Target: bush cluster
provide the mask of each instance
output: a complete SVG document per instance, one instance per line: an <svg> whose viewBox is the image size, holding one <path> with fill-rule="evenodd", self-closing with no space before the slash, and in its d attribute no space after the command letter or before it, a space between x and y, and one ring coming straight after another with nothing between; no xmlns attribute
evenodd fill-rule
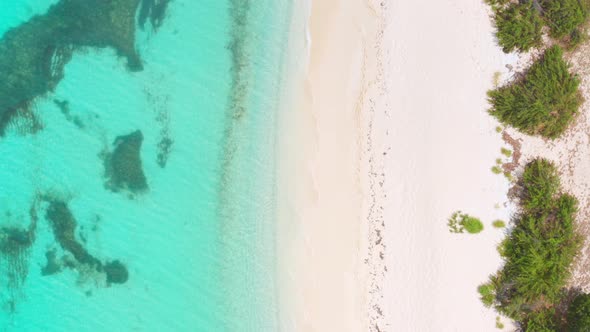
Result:
<svg viewBox="0 0 590 332"><path fill-rule="evenodd" d="M457 211L450 217L448 221L448 225L450 232L455 233L462 233L466 231L471 234L475 234L479 233L483 231L484 225L479 219L464 213Z"/></svg>
<svg viewBox="0 0 590 332"><path fill-rule="evenodd" d="M510 84L488 92L489 99L492 106L489 113L505 124L510 125L527 134L541 136L554 139L561 135L572 121L577 113L582 101L581 94L578 89L580 81L576 75L570 73L568 64L562 59L563 51L559 46L555 45L547 50L541 58L531 66L529 70L523 78Z"/></svg>
<svg viewBox="0 0 590 332"><path fill-rule="evenodd" d="M574 300L569 307L568 310L567 320L568 324L568 332L586 332L590 331L590 294L579 294Z"/></svg>
<svg viewBox="0 0 590 332"><path fill-rule="evenodd" d="M527 51L542 44L542 27L547 25L551 37L573 48L583 40L582 25L587 21L588 13L586 0L523 0L519 1L497 0L487 0L494 12L494 18L498 42L505 52L520 51Z"/></svg>
<svg viewBox="0 0 590 332"><path fill-rule="evenodd" d="M574 227L574 220L578 202L573 196L560 192L560 182L555 166L547 160L538 159L527 164L521 179L522 193L520 204L520 213L515 217L513 230L502 243L499 250L504 260L504 265L495 275L491 276L489 282L479 287L483 303L488 306L494 306L497 311L519 322L525 331L554 331L558 323L554 309L563 299L563 291L570 273L570 267L580 247L581 239Z"/></svg>

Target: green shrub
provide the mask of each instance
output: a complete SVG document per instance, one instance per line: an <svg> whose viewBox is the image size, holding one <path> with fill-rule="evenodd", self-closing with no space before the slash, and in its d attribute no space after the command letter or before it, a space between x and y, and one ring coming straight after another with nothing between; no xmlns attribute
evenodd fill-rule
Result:
<svg viewBox="0 0 590 332"><path fill-rule="evenodd" d="M528 318L525 324L526 325L525 332L555 332L558 330L556 321L555 316L555 311L552 309L545 309L530 313Z"/></svg>
<svg viewBox="0 0 590 332"><path fill-rule="evenodd" d="M450 233L462 233L466 231L471 234L475 234L481 232L484 227L482 222L477 218L471 216L460 211L458 211L453 213L451 217L448 220L448 225Z"/></svg>
<svg viewBox="0 0 590 332"><path fill-rule="evenodd" d="M544 210L551 209L555 201L554 198L560 187L560 182L556 167L550 162L544 159L536 159L529 163L526 167L522 175L522 183L524 189L521 204L527 211L538 212Z"/></svg>
<svg viewBox="0 0 590 332"><path fill-rule="evenodd" d="M512 151L508 149L504 148L501 148L501 153L508 158L510 158L512 155Z"/></svg>
<svg viewBox="0 0 590 332"><path fill-rule="evenodd" d="M493 221L492 225L494 226L492 227L499 228L504 228L506 225L504 221L502 220L496 220L494 221Z"/></svg>
<svg viewBox="0 0 590 332"><path fill-rule="evenodd" d="M574 221L578 202L573 196L560 193L560 183L555 166L549 161L538 159L526 165L520 183L522 184L521 213L515 217L513 229L497 248L504 260L504 266L490 278L490 282L478 288L484 304L493 305L501 313L521 323L525 331L555 331L555 317L553 309L561 302L563 291L570 274L570 267L580 246L580 236L575 232Z"/></svg>
<svg viewBox="0 0 590 332"><path fill-rule="evenodd" d="M587 10L581 0L540 0L539 2L543 10L543 16L550 30L551 37L559 39L572 35L578 27L586 21L587 15Z"/></svg>
<svg viewBox="0 0 590 332"><path fill-rule="evenodd" d="M568 326L568 332L586 332L590 331L590 294L579 294L574 300L569 307L568 312L567 318Z"/></svg>
<svg viewBox="0 0 590 332"><path fill-rule="evenodd" d="M482 222L478 219L474 217L468 216L463 220L462 224L464 228L468 233L472 234L476 234L481 232L484 228L484 226Z"/></svg>
<svg viewBox="0 0 590 332"><path fill-rule="evenodd" d="M586 37L582 27L588 17L588 0L522 0L518 1L498 0L488 0L487 3L492 7L496 29L496 34L499 44L506 53L514 51L525 51L542 45L542 26L548 26L551 37L567 45L568 49L572 49Z"/></svg>
<svg viewBox="0 0 590 332"><path fill-rule="evenodd" d="M502 169L498 166L493 166L491 169L491 171L495 174L500 174L502 173Z"/></svg>
<svg viewBox="0 0 590 332"><path fill-rule="evenodd" d="M480 298L482 302L486 307L490 307L493 305L495 298L495 290L493 285L490 281L490 283L480 285L478 288L478 291L480 295Z"/></svg>
<svg viewBox="0 0 590 332"><path fill-rule="evenodd" d="M542 39L542 30L543 22L538 12L534 7L532 3L512 3L507 6L497 6L495 13L495 23L497 31L496 34L498 41L504 52L508 53L516 50L525 52L534 47L540 46Z"/></svg>
<svg viewBox="0 0 590 332"><path fill-rule="evenodd" d="M555 138L564 132L575 116L581 103L581 95L578 88L580 82L577 77L569 72L569 66L562 58L563 50L558 46L554 46L546 50L544 56L532 65L524 78L511 84L488 92L489 99L492 106L490 113L503 123L514 127L530 135L539 135L550 138Z"/></svg>
<svg viewBox="0 0 590 332"><path fill-rule="evenodd" d="M567 44L567 48L568 50L572 50L576 48L579 45L586 40L587 40L587 34L583 32L579 29L575 29L570 35L569 40Z"/></svg>

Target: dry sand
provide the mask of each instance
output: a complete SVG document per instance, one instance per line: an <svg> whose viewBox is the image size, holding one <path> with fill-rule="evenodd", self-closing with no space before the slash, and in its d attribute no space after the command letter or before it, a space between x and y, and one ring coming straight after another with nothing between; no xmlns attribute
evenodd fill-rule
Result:
<svg viewBox="0 0 590 332"><path fill-rule="evenodd" d="M388 272L383 283L384 313L388 325L382 331L495 331L496 314L481 304L475 289L502 264L495 248L504 232L491 228L491 222L496 219L507 219L510 211L505 207L508 182L502 175L492 174L491 169L504 143L494 128L498 125L487 113L486 91L493 87L492 77L496 71L506 71L504 64L510 60L496 45L487 9L482 1L460 0L422 1L393 1L389 2L387 10L388 24L384 38L387 50L386 59L387 104L373 121L381 128L374 130L375 141L382 144L374 146L375 156L387 153L382 160L384 174L384 240L386 247L384 256ZM445 222L452 212L459 209L481 218L487 228L479 235L451 234Z"/></svg>
<svg viewBox="0 0 590 332"><path fill-rule="evenodd" d="M281 331L495 331L495 314L480 303L476 289L502 262L494 249L504 233L491 227L492 220L508 218L507 198L508 180L490 171L504 144L501 135L495 132L496 123L487 113L486 91L492 87L492 77L496 71L506 71L504 64L510 61L495 44L489 14L483 2L467 0L413 1L315 0L311 6L301 2L296 9L311 16L294 20L292 47L307 47L310 57L290 59L290 66L303 69L296 74L281 122L279 136L280 158L278 168L278 267ZM459 209L481 218L487 227L482 234L474 235L449 233L445 220Z"/></svg>

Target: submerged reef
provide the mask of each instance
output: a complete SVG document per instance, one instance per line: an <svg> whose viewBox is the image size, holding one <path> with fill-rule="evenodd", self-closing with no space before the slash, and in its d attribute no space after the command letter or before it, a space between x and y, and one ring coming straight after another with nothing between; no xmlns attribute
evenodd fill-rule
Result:
<svg viewBox="0 0 590 332"><path fill-rule="evenodd" d="M81 119L77 116L73 116L71 115L69 102L66 100L62 100L54 99L53 101L55 105L59 108L61 112L64 116L66 120L72 123L77 127L80 129L84 129L84 124Z"/></svg>
<svg viewBox="0 0 590 332"><path fill-rule="evenodd" d="M147 181L143 171L140 153L143 140L143 133L138 130L130 134L117 137L113 144L115 148L113 152L106 154L104 162L105 168L105 175L107 179L106 187L113 191L117 192L125 189L134 194L140 193L148 189Z"/></svg>
<svg viewBox="0 0 590 332"><path fill-rule="evenodd" d="M144 29L147 21L149 20L154 30L157 30L161 25L165 17L166 11L169 4L171 0L143 0L139 12L138 22L140 27Z"/></svg>
<svg viewBox="0 0 590 332"><path fill-rule="evenodd" d="M18 113L20 109L27 108L34 98L52 91L64 76L64 68L76 50L84 47L113 48L118 55L127 59L128 68L133 71L142 70L142 63L135 46L135 34L136 30L135 17L141 0L62 0L50 7L46 14L33 17L28 21L7 31L0 40L0 76L4 79L0 80L0 135L3 135L7 126ZM144 23L148 16L154 26L161 26L169 0L142 0L142 15Z"/></svg>
<svg viewBox="0 0 590 332"><path fill-rule="evenodd" d="M42 275L50 275L61 271L63 266L70 268L76 268L80 273L88 271L94 271L105 275L107 285L114 283L124 284L128 279L128 272L125 266L118 260L104 264L99 260L90 254L79 241L75 238L75 230L77 226L77 222L66 203L60 200L49 199L49 206L46 213L46 219L50 222L55 237L60 246L74 257L75 262L73 262L66 257L62 258L61 262L57 259L55 251L46 252L47 264L42 271Z"/></svg>
<svg viewBox="0 0 590 332"><path fill-rule="evenodd" d="M2 305L7 311L12 312L16 309L16 305L19 299L22 295L20 290L27 277L29 269L29 265L30 249L35 241L37 220L36 208L34 204L29 211L30 223L28 227L16 226L6 226L0 227L0 298ZM0 223L13 224L15 221L9 212L2 218L0 218Z"/></svg>
<svg viewBox="0 0 590 332"><path fill-rule="evenodd" d="M71 253L79 263L88 265L99 268L101 265L100 261L88 253L81 243L78 242L75 236L75 231L78 224L65 202L56 200L53 201L51 201L46 213L46 218L50 223L55 237L57 241L63 249Z"/></svg>
<svg viewBox="0 0 590 332"><path fill-rule="evenodd" d="M124 265L120 261L116 260L115 261L109 262L105 264L104 268L107 278L107 284L118 283L116 284L121 284L125 283L128 279L128 271Z"/></svg>
<svg viewBox="0 0 590 332"><path fill-rule="evenodd" d="M157 149L156 162L161 168L165 168L168 162L169 156L173 149L174 142L170 128L170 115L168 103L169 103L169 96L160 93L160 92L146 88L144 91L146 97L155 114L155 119L160 127L158 141L156 148Z"/></svg>

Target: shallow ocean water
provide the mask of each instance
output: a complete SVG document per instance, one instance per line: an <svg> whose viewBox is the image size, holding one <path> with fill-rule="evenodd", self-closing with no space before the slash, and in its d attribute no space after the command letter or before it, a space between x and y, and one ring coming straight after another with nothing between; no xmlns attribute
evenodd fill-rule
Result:
<svg viewBox="0 0 590 332"><path fill-rule="evenodd" d="M278 109L290 8L290 1L256 0L171 0L161 27L137 29L136 46L143 62L143 71L131 72L126 61L111 48L86 47L75 51L54 91L34 99L28 108L43 129L32 133L28 128L31 120L15 118L0 141L0 241L8 239L7 229L25 230L35 223L33 243L16 253L0 250L0 331L275 331L277 313L274 277L274 159L275 117ZM116 138L140 130L143 136L139 157L148 189L138 192L126 189L114 191L105 186L105 155L116 155ZM103 265L117 260L127 267L128 280L120 284L107 282L105 273L76 261L58 240L47 213L55 200L66 204L76 222L74 240ZM30 19L34 15L42 15L59 0L19 0L0 3L0 35ZM61 270L51 275L43 275L50 252L60 259Z"/></svg>

